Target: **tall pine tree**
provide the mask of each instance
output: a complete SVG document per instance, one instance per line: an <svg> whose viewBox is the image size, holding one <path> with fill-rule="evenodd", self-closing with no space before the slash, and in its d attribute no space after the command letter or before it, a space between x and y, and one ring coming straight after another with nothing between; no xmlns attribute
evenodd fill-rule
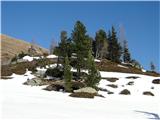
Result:
<svg viewBox="0 0 160 120"><path fill-rule="evenodd" d="M154 72L155 72L155 68L156 68L153 62L151 62L150 65L151 71Z"/></svg>
<svg viewBox="0 0 160 120"><path fill-rule="evenodd" d="M87 32L85 26L79 21L77 21L74 27L74 29L72 33L72 39L74 43L75 51L75 52L77 56L76 63L76 67L79 79L81 75L81 69L85 67L86 67L85 57L86 59L87 57L88 52L91 48L91 41L90 37L85 33Z"/></svg>
<svg viewBox="0 0 160 120"><path fill-rule="evenodd" d="M107 36L105 31L101 29L96 33L95 41L96 39L96 58L101 58L101 59L106 57L108 45Z"/></svg>
<svg viewBox="0 0 160 120"><path fill-rule="evenodd" d="M109 30L108 40L109 38L108 52L108 57L107 58L112 61L115 62L119 63L121 61L120 58L122 53L121 49L122 49L119 42L118 41L115 29L112 25L112 30L111 34Z"/></svg>
<svg viewBox="0 0 160 120"><path fill-rule="evenodd" d="M124 42L123 45L123 61L126 63L130 63L131 61L131 56L128 48L127 41L126 40L122 41Z"/></svg>

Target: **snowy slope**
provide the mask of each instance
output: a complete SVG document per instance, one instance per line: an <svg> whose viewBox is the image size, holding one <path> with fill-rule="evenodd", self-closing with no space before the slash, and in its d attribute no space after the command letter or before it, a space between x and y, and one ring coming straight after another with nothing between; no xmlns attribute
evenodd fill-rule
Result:
<svg viewBox="0 0 160 120"><path fill-rule="evenodd" d="M159 85L154 85L154 90L152 91L155 95L154 97L150 96L146 96L139 94L144 90L148 90L153 85L150 81L156 78L154 77L146 76L142 75L108 72L101 72L102 77L116 77L120 79L113 83L118 85L118 88L112 89L115 93L116 94L109 95L105 92L99 91L99 93L105 96L105 98L97 97L93 99L74 98L67 96L70 94L60 92L50 91L52 92L41 90L46 86L35 87L27 86L21 84L29 78L35 77L28 72L27 71L26 75L12 75L13 78L9 80L0 80L1 96L1 114L0 119L22 119L20 120L27 119L42 119L47 120L45 119L60 120L91 120L89 119L96 120L144 120L151 119L160 120L159 115L160 117L160 96L158 92L160 87ZM137 76L141 77L132 81L136 81L134 85L136 87L130 86L123 86L131 90L131 95L125 96L127 95L118 95L119 91L122 89L120 86L126 83L132 79L125 79L129 76ZM111 83L106 80L101 80L99 86L109 89L109 87L105 85ZM138 89L141 92L137 92Z"/></svg>

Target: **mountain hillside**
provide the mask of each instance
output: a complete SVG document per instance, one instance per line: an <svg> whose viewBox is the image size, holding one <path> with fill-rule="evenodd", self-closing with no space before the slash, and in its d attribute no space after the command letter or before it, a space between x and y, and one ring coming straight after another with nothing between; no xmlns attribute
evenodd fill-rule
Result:
<svg viewBox="0 0 160 120"><path fill-rule="evenodd" d="M3 35L4 34L0 35L1 39L1 61L2 65L8 64L13 57L18 54L22 52L23 51L25 53L27 53L29 48L31 47L31 43L29 43L25 41L10 37L11 36ZM34 46L36 51L39 55L41 55L45 53L48 53L48 50L39 46L35 45L37 46Z"/></svg>

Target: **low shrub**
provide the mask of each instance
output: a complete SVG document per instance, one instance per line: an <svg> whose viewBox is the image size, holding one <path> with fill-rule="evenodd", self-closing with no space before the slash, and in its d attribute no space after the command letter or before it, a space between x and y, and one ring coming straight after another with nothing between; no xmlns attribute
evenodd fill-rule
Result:
<svg viewBox="0 0 160 120"><path fill-rule="evenodd" d="M81 92L76 92L78 93L73 93L68 96L74 97L83 98L94 98L95 94L91 93Z"/></svg>
<svg viewBox="0 0 160 120"><path fill-rule="evenodd" d="M118 94L129 95L131 94L129 90L125 89L123 90Z"/></svg>
<svg viewBox="0 0 160 120"><path fill-rule="evenodd" d="M143 91L143 95L155 96L154 95L153 93L149 91L145 91L144 93Z"/></svg>
<svg viewBox="0 0 160 120"><path fill-rule="evenodd" d="M11 62L17 62L18 58L16 54L11 60Z"/></svg>
<svg viewBox="0 0 160 120"><path fill-rule="evenodd" d="M22 51L22 52L18 54L18 59L20 59L27 55L29 54L27 54Z"/></svg>
<svg viewBox="0 0 160 120"><path fill-rule="evenodd" d="M45 76L50 76L55 77L62 78L64 74L64 72L60 70L60 69L56 67L57 68L51 68L47 69L46 73L45 71Z"/></svg>

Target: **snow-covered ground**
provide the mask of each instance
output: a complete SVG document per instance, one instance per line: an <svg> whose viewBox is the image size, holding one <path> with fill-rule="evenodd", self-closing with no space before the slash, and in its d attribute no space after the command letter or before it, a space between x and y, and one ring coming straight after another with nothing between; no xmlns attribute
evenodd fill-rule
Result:
<svg viewBox="0 0 160 120"><path fill-rule="evenodd" d="M33 87L21 84L29 78L35 77L28 72L24 75L12 75L13 79L4 80L0 80L1 97L0 100L0 112L1 110L0 118L1 120L6 119L18 119L22 120L25 119L29 120L34 119L41 119L48 120L46 119L59 120L91 120L89 119L96 120L150 120L148 119L160 120L159 115L160 117L160 85L154 85L150 82L157 77L153 77L142 75L130 74L111 72L101 72L102 77L115 77L120 79L113 83L106 80L101 80L99 86L105 88L109 89L116 94L109 95L105 92L98 92L106 97L105 98L97 97L93 99L75 98L69 97L67 93L41 90L46 86ZM131 95L121 95L117 94L124 88L131 90ZM149 90L153 92L156 96L147 96L140 94L145 90ZM109 86L105 86L108 84L117 84L119 88L109 88ZM136 79L125 79L129 76L136 76L141 77ZM134 81L134 85L129 86L125 85L130 81ZM155 89L149 89L152 85ZM124 85L124 87L121 86Z"/></svg>

